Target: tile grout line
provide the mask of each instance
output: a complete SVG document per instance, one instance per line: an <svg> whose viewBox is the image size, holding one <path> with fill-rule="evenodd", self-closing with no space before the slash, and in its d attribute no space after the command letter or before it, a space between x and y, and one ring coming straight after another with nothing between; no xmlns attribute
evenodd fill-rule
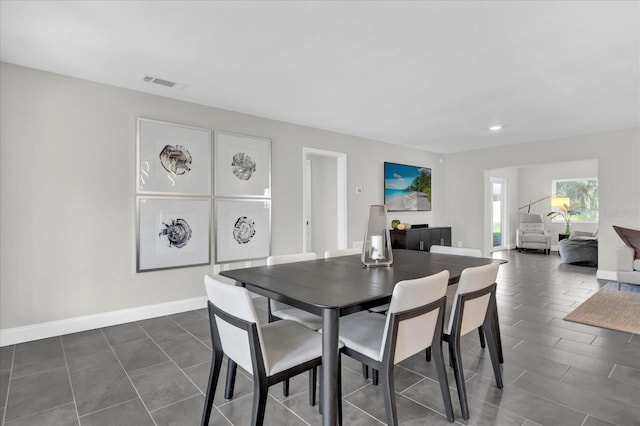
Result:
<svg viewBox="0 0 640 426"><path fill-rule="evenodd" d="M311 425L305 420L297 413L285 405L283 402L288 400L292 398L288 398L283 401L280 401L276 398L271 395L267 395L269 396L273 399L277 401L284 409L291 413L306 425L309 426ZM266 408L265 410L265 415L266 413ZM300 395L302 394L297 394Z"/></svg>
<svg viewBox="0 0 640 426"><path fill-rule="evenodd" d="M206 396L195 383L183 370L173 359L144 328L139 323L138 325L142 330L148 337L165 355L188 381L193 385L200 395L204 395L205 399ZM164 316L175 323L179 327L184 330L190 335L192 335L191 333L179 324L172 318L169 316ZM157 424L151 415L151 412L143 401L145 408L157 426ZM194 336L192 336L199 341L201 340ZM173 340L172 338L167 341ZM132 382L133 387L135 387Z"/></svg>
<svg viewBox="0 0 640 426"><path fill-rule="evenodd" d="M348 401L345 401L343 397L343 404L346 403L350 405L350 406L363 413L372 419L381 424L386 425L386 424L382 422L372 415L366 411Z"/></svg>
<svg viewBox="0 0 640 426"><path fill-rule="evenodd" d="M27 418L31 416L34 416L51 411L57 408L70 404L71 402L66 403L62 404L39 411L27 414L22 416L15 419L10 420L10 422L14 422L18 420ZM56 367L34 373L29 374L12 379L10 380L19 380L28 377L36 375L63 368L63 366L58 366L60 367ZM1 424L6 424L6 420L7 408L9 395L10 381L7 389L7 393L5 407L3 423ZM63 350L63 358L64 356L64 349L62 343L61 336L55 336L60 339L61 347ZM66 361L65 357L65 364L64 368L67 368ZM12 366L11 371L13 370L13 359L12 362ZM75 397L73 402L75 406ZM72 391L72 397L73 395L73 389ZM11 379L11 372L10 376ZM67 371L68 374L68 368Z"/></svg>
<svg viewBox="0 0 640 426"><path fill-rule="evenodd" d="M202 395L195 395L187 397L173 402L157 408L150 411L150 413L153 413L166 408L189 400L200 396Z"/></svg>
<svg viewBox="0 0 640 426"><path fill-rule="evenodd" d="M146 404L142 398L138 390L131 379L129 372L125 368L110 342L109 341L106 336L102 327L100 330L108 345L117 360L119 365L120 365L128 379L130 384L136 393L137 396L143 406L147 412L152 421L155 426L158 426L155 420L151 414ZM146 333L146 331L140 327L142 331Z"/></svg>
<svg viewBox="0 0 640 426"><path fill-rule="evenodd" d="M108 410L112 408L120 406L136 400L140 398L136 397L108 406L85 414L84 413L81 417L80 415L79 418L84 418L88 416Z"/></svg>
<svg viewBox="0 0 640 426"><path fill-rule="evenodd" d="M65 365L67 372L67 378L68 378L71 391L72 395L73 403L75 408L76 416L79 425L81 424L79 416L78 408L76 400L75 393L72 381L71 379L69 365L67 357L65 348L64 341L60 335L60 343L62 348L64 360L65 360Z"/></svg>
<svg viewBox="0 0 640 426"><path fill-rule="evenodd" d="M16 345L12 345L11 364L9 370L9 375L7 387L7 394L5 397L4 405L4 409L2 419L0 419L0 424L3 425L5 424L6 417L8 409L8 404L11 386L12 376L15 359Z"/></svg>

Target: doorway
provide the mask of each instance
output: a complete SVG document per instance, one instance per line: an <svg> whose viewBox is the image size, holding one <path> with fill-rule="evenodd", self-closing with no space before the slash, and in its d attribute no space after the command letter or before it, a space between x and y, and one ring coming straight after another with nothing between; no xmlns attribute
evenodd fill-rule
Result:
<svg viewBox="0 0 640 426"><path fill-rule="evenodd" d="M507 248L507 237L508 233L507 220L507 183L506 179L494 177L490 177L491 217L491 251L503 250Z"/></svg>
<svg viewBox="0 0 640 426"><path fill-rule="evenodd" d="M303 154L303 252L316 252L321 257L325 250L331 250L347 248L347 157L345 153L303 147Z"/></svg>

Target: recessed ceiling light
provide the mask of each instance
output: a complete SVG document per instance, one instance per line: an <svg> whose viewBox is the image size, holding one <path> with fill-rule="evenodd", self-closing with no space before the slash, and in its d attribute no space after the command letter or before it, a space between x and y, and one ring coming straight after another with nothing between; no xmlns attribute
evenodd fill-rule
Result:
<svg viewBox="0 0 640 426"><path fill-rule="evenodd" d="M489 130L495 132L499 131L503 128L502 127L501 125L494 125L490 127L489 126Z"/></svg>

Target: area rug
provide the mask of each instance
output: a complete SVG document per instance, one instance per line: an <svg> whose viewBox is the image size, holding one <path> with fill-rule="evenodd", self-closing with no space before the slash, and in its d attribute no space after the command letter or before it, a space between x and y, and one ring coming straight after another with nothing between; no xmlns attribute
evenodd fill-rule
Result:
<svg viewBox="0 0 640 426"><path fill-rule="evenodd" d="M618 283L608 283L608 284L566 316L563 320L574 322L640 335L640 286L622 285L621 291L618 291Z"/></svg>

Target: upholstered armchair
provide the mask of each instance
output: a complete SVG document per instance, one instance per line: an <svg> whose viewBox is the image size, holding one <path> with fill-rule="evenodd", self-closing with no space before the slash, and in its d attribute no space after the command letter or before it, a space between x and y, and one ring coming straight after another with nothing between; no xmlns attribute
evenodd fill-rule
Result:
<svg viewBox="0 0 640 426"><path fill-rule="evenodd" d="M640 259L635 259L635 251L633 247L624 246L617 249L617 279L618 283L624 283L640 285Z"/></svg>
<svg viewBox="0 0 640 426"><path fill-rule="evenodd" d="M520 222L516 236L516 247L520 252L524 249L535 249L544 250L547 255L550 254L551 242L549 234L544 228L544 223L540 214L520 213Z"/></svg>

